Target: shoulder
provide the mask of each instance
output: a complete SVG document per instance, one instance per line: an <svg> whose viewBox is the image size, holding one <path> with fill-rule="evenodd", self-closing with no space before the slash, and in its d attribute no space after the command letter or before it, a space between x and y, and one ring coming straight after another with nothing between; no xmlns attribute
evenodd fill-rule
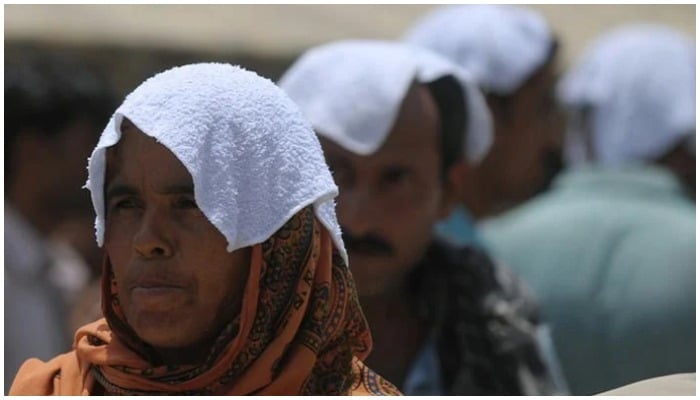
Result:
<svg viewBox="0 0 700 400"><path fill-rule="evenodd" d="M475 246L464 246L458 247L443 243L437 242L433 245L441 254L442 261L445 265L447 277L454 285L465 284L473 288L478 287L477 292L485 296L495 294L502 298L511 302L534 307L534 299L529 288L524 283L509 267L492 258L485 250ZM465 278L469 282L464 282Z"/></svg>
<svg viewBox="0 0 700 400"><path fill-rule="evenodd" d="M438 266L450 279L458 277L465 274L472 276L472 279L489 280L493 285L495 276L494 264L488 253L479 247L470 245L464 245L458 246L435 238L430 247L427 256L432 266Z"/></svg>
<svg viewBox="0 0 700 400"><path fill-rule="evenodd" d="M541 372L545 365L537 349L536 332L539 320L537 306L530 293L521 280L505 266L497 263L482 249L474 247L457 248L440 244L443 257L447 290L444 297L447 311L443 325L444 329L440 342L442 363L454 364L448 367L470 374L489 374L492 383L478 389L483 393L495 394L506 393L527 393L521 376L524 371L529 371L536 383L538 393L548 393L549 381ZM448 379L454 393L463 393L468 390L476 390L467 381L454 375Z"/></svg>
<svg viewBox="0 0 700 400"><path fill-rule="evenodd" d="M47 362L34 358L24 362L16 375L9 392L9 395L58 395L60 386L62 382L70 379L74 379L79 376L78 369L78 365L75 352L70 352L58 356Z"/></svg>
<svg viewBox="0 0 700 400"><path fill-rule="evenodd" d="M523 327L528 326L533 329L539 320L539 312L537 304L531 291L523 281L506 266L492 259L487 252L476 246L457 246L435 241L431 247L431 252L441 268L446 290L445 298L452 306L447 307L456 319L480 320L484 322L497 320L510 325Z"/></svg>

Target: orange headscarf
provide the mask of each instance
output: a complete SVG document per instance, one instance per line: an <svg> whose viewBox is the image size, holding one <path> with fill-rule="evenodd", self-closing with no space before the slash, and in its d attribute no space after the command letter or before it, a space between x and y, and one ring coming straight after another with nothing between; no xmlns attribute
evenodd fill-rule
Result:
<svg viewBox="0 0 700 400"><path fill-rule="evenodd" d="M359 304L353 279L342 258L334 247L328 233L315 217L312 207L307 207L293 217L268 240L253 247L251 266L240 315L226 326L213 344L206 361L197 365L175 366L160 365L152 348L138 338L128 325L120 308L110 264L106 259L103 274L103 310L105 318L85 326L76 333L74 351L57 357L47 363L34 359L24 363L10 390L11 395L33 394L78 395L97 394L98 389L107 394L138 395L142 394L283 395L310 394L314 395L349 394L369 395L382 394L400 394L394 387L361 363L371 349L371 337Z"/></svg>

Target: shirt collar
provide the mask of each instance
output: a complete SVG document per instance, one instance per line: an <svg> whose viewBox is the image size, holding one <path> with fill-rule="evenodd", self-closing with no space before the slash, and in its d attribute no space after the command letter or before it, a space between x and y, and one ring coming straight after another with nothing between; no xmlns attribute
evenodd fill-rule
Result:
<svg viewBox="0 0 700 400"><path fill-rule="evenodd" d="M614 168L588 165L564 171L554 182L554 187L560 192L576 193L593 191L598 192L634 194L639 196L654 197L682 198L690 201L686 195L682 184L673 173L664 168L651 165L628 165Z"/></svg>

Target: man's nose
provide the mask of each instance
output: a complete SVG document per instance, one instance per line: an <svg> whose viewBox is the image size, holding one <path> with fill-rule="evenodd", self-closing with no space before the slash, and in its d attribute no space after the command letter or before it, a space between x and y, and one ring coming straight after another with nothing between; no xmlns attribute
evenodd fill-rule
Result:
<svg viewBox="0 0 700 400"><path fill-rule="evenodd" d="M171 228L167 213L163 210L154 208L145 211L142 218L140 228L133 238L133 245L136 251L143 257L149 259L162 257L167 258L172 256L174 252Z"/></svg>
<svg viewBox="0 0 700 400"><path fill-rule="evenodd" d="M337 208L339 222L341 226L355 236L363 236L373 231L376 225L377 221L376 215L377 211L371 200L372 196L370 192L366 190L353 190L351 191L341 192L339 196Z"/></svg>

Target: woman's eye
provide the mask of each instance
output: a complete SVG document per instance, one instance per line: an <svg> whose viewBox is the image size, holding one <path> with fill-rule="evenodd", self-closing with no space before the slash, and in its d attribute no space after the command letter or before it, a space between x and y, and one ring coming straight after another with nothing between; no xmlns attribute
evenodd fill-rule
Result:
<svg viewBox="0 0 700 400"><path fill-rule="evenodd" d="M124 199L118 201L114 203L113 208L116 209L129 209L136 208L138 205L136 201L132 199Z"/></svg>
<svg viewBox="0 0 700 400"><path fill-rule="evenodd" d="M182 209L197 209L199 208L196 202L193 198L185 197L183 198L179 198L176 202L176 207Z"/></svg>
<svg viewBox="0 0 700 400"><path fill-rule="evenodd" d="M123 199L118 199L111 202L106 214L118 214L135 210L138 210L142 204L137 199L133 198L121 198Z"/></svg>

